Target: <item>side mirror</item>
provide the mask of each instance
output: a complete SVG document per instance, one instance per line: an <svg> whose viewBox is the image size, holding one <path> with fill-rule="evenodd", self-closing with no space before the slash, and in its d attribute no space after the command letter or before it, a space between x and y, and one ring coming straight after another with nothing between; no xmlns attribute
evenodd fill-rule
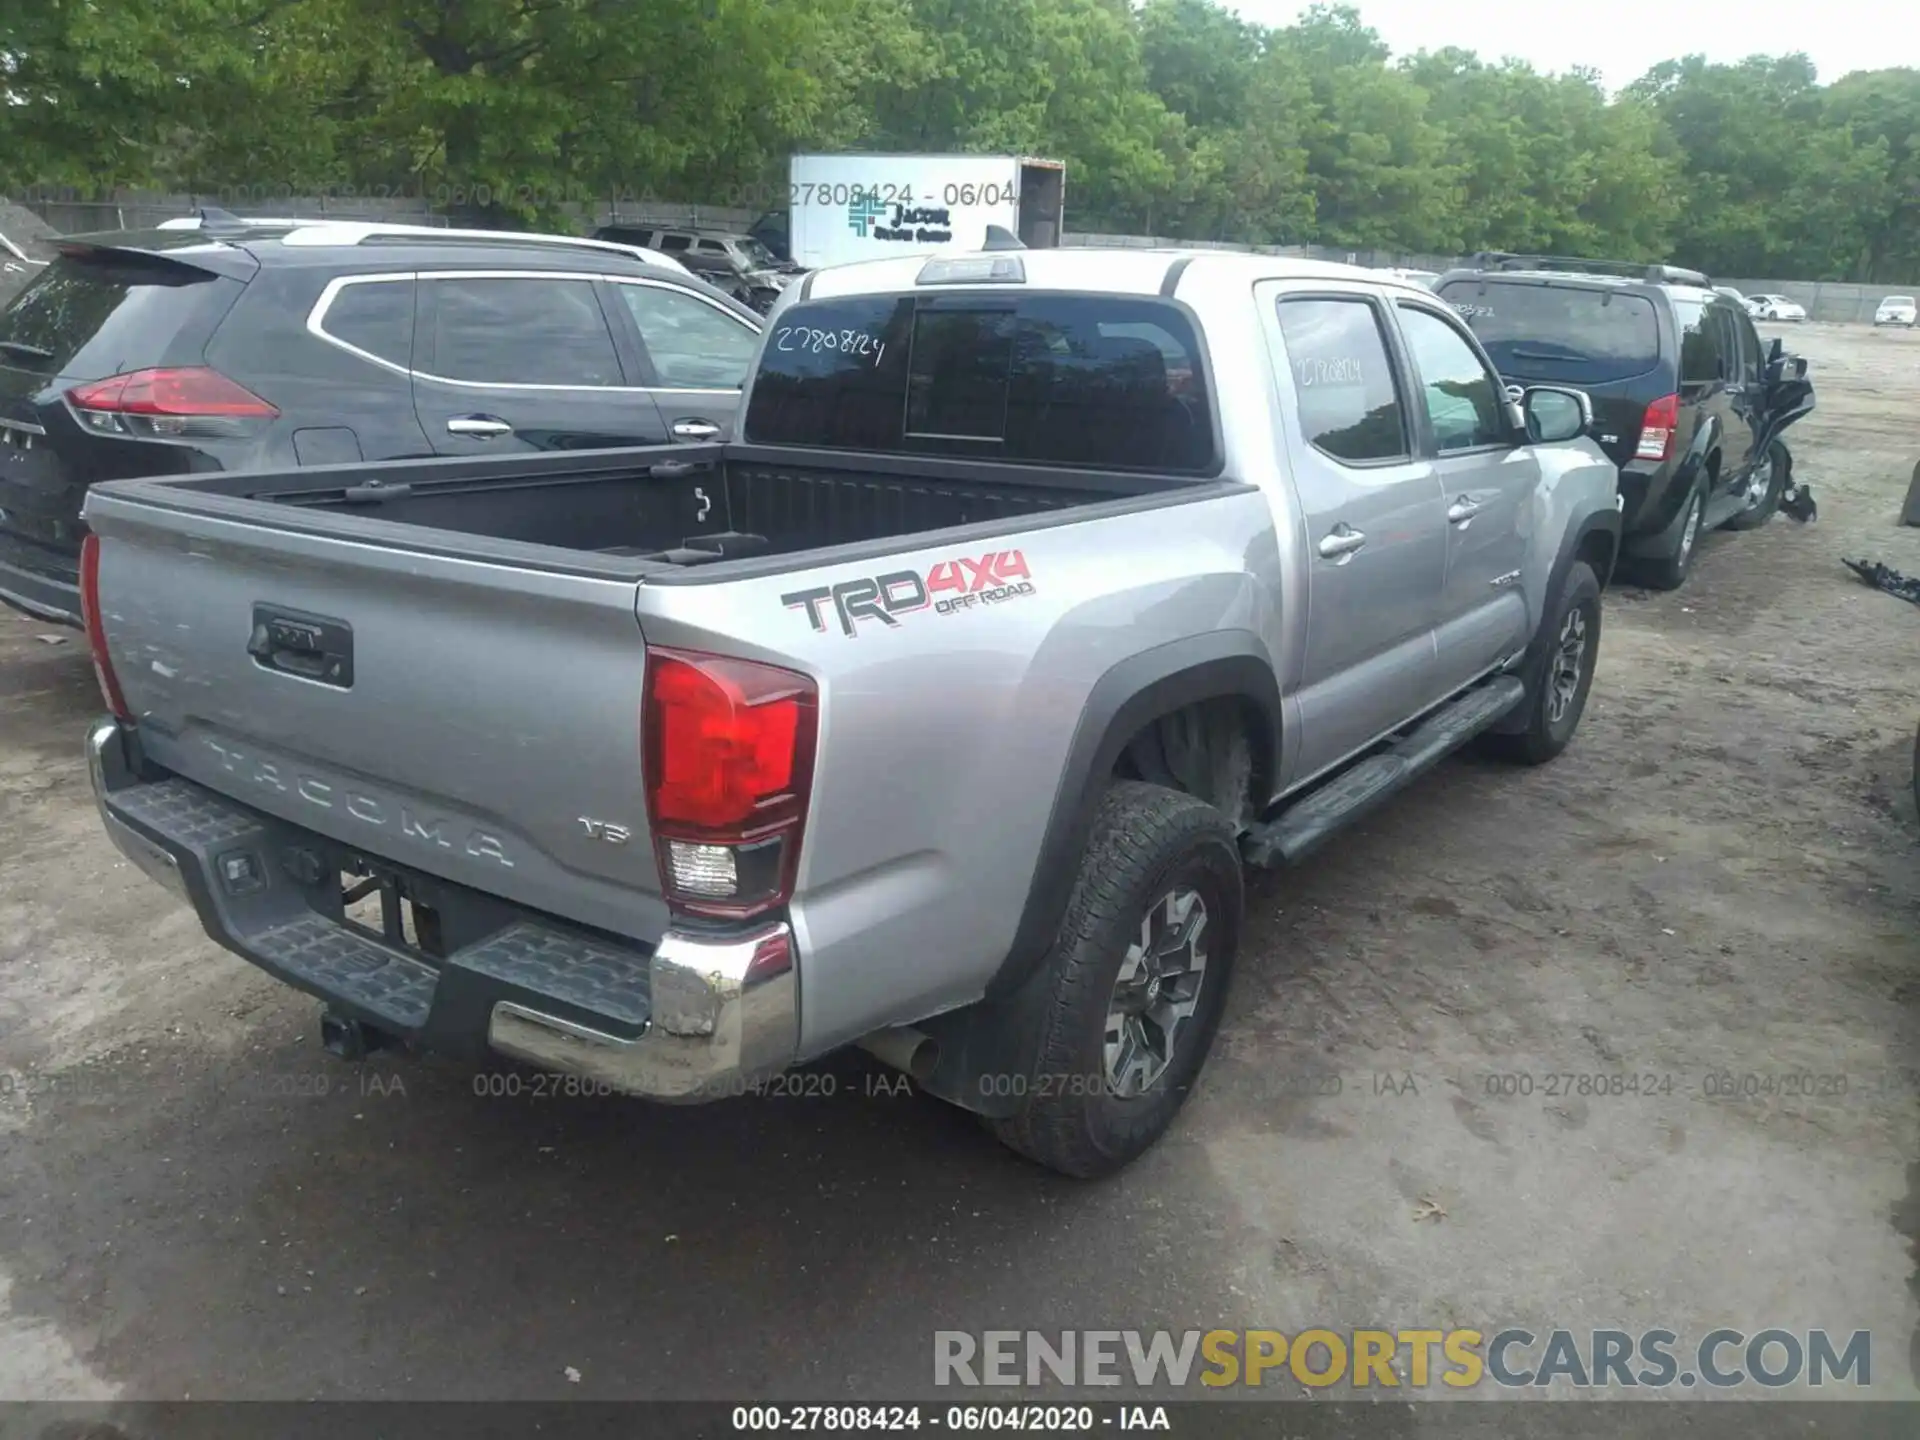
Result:
<svg viewBox="0 0 1920 1440"><path fill-rule="evenodd" d="M1569 388L1541 386L1525 389L1521 403L1527 436L1531 443L1557 443L1572 440L1589 432L1593 423L1592 401L1585 392Z"/></svg>

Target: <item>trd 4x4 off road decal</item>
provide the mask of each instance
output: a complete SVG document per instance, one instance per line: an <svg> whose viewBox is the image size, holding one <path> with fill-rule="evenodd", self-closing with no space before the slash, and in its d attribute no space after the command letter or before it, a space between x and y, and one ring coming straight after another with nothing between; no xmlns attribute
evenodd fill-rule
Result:
<svg viewBox="0 0 1920 1440"><path fill-rule="evenodd" d="M829 605L846 637L857 636L856 621L875 619L891 629L899 626L898 616L931 608L937 614L949 614L1036 593L1022 551L1015 550L938 562L923 576L915 570L901 570L796 592L780 597L787 608L804 608L814 632L825 633Z"/></svg>

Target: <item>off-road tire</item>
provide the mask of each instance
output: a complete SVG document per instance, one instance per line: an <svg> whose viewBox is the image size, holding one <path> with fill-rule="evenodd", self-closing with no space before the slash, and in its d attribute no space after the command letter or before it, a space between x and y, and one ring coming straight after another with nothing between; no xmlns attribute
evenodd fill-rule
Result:
<svg viewBox="0 0 1920 1440"><path fill-rule="evenodd" d="M1791 458L1784 445L1776 441L1768 446L1768 459L1771 463L1771 473L1768 492L1759 504L1736 513L1722 524L1721 528L1730 531L1750 531L1765 525L1779 509L1791 472Z"/></svg>
<svg viewBox="0 0 1920 1440"><path fill-rule="evenodd" d="M1571 741L1584 712L1597 661L1602 630L1601 590L1596 573L1587 563L1576 561L1568 570L1555 603L1543 619L1543 645L1530 660L1526 671L1525 728L1515 733L1489 733L1480 738L1483 751L1520 763L1538 766L1556 758ZM1554 678L1575 614L1579 619L1584 644L1578 660L1576 689L1556 720L1554 716Z"/></svg>
<svg viewBox="0 0 1920 1440"><path fill-rule="evenodd" d="M1704 472L1690 492L1684 506L1699 509L1700 516L1693 526L1693 539L1688 541L1687 508L1682 509L1680 522L1675 526L1673 545L1668 554L1657 559L1643 562L1639 567L1644 583L1650 588L1663 591L1676 591L1685 583L1698 550L1700 536L1705 531L1704 516L1707 494L1706 476Z"/></svg>
<svg viewBox="0 0 1920 1440"><path fill-rule="evenodd" d="M1244 887L1234 827L1218 809L1183 792L1134 781L1115 781L1100 801L1061 926L1043 963L1050 985L1033 1074L1021 1078L1027 1104L1015 1116L987 1122L995 1135L1016 1152L1067 1176L1089 1180L1115 1172L1143 1153L1169 1128L1205 1061L1223 1012L1241 927ZM1197 889L1207 909L1205 973L1193 1015L1181 1026L1165 1071L1138 1097L1120 1098L1108 1089L1103 1036L1117 976L1146 915L1162 897L1179 888Z"/></svg>

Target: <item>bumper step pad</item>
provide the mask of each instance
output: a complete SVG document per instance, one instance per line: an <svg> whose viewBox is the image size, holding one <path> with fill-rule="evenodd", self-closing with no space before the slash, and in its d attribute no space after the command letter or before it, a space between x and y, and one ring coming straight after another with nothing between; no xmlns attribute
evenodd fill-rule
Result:
<svg viewBox="0 0 1920 1440"><path fill-rule="evenodd" d="M264 961L329 996L337 997L398 1029L415 1032L426 1023L440 975L432 967L313 913L301 919L248 937L248 943Z"/></svg>
<svg viewBox="0 0 1920 1440"><path fill-rule="evenodd" d="M401 1035L431 1040L436 1029L483 1035L493 1003L508 999L617 1036L636 1037L649 1028L651 954L523 917L435 962L395 947L330 915L322 891L293 882L279 864L288 847L321 848L343 862L348 849L234 803L187 779L176 777L151 783L123 785L105 797L110 811L175 854L210 933L224 945L284 980L363 1020ZM241 853L248 854L257 883L236 892L221 882L222 861Z"/></svg>
<svg viewBox="0 0 1920 1440"><path fill-rule="evenodd" d="M456 954L457 965L524 989L534 995L562 1001L588 1012L622 1021L629 1026L643 1026L649 1017L650 955L621 951L585 937L566 934L523 921Z"/></svg>

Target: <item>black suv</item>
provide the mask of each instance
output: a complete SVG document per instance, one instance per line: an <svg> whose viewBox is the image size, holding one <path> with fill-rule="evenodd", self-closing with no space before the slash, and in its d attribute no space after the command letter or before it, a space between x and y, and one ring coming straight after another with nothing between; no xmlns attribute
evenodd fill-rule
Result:
<svg viewBox="0 0 1920 1440"><path fill-rule="evenodd" d="M41 618L79 624L77 572L85 488L111 478L536 450L645 446L729 435L763 320L669 260L628 247L567 238L348 222L223 220L60 239L55 257L0 316L0 599Z"/></svg>
<svg viewBox="0 0 1920 1440"><path fill-rule="evenodd" d="M1700 532L1708 528L1756 529L1777 510L1790 479L1791 457L1779 438L1786 427L1814 408L1804 360L1785 355L1777 339L1765 350L1744 308L1714 291L1707 275L1671 267L1542 256L1486 255L1433 281L1433 289L1464 317L1509 385L1554 384L1584 389L1594 401L1594 437L1619 467L1623 512L1622 566L1656 588L1677 589L1686 578Z"/></svg>

